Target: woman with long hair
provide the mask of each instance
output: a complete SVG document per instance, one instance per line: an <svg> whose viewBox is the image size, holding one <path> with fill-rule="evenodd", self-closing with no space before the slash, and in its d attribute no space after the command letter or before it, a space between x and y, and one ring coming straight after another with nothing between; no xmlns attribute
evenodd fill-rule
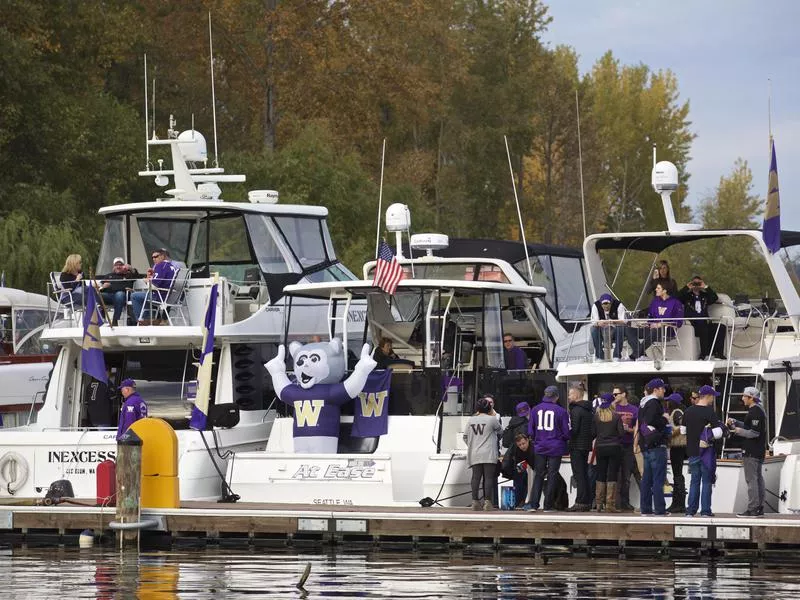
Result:
<svg viewBox="0 0 800 600"><path fill-rule="evenodd" d="M70 254L67 258L60 274L59 279L64 290L61 299L62 303L67 300L67 296L71 296L74 305L79 306L83 304L83 288L82 259L79 254Z"/></svg>
<svg viewBox="0 0 800 600"><path fill-rule="evenodd" d="M613 395L609 393L600 394L601 402L594 416L593 425L593 434L595 438L596 466L597 478L595 500L598 512L602 511L604 506L606 512L620 512L616 507L616 499L618 472L622 457L622 438L625 432L622 421L612 406L613 400Z"/></svg>

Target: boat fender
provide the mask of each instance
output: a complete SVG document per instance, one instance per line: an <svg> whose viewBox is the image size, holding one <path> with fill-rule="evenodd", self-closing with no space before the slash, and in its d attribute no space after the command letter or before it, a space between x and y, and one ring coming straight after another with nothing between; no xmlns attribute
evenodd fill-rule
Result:
<svg viewBox="0 0 800 600"><path fill-rule="evenodd" d="M27 480L29 475L29 466L25 457L15 452L8 452L0 458L0 478L9 494L13 495L23 487Z"/></svg>

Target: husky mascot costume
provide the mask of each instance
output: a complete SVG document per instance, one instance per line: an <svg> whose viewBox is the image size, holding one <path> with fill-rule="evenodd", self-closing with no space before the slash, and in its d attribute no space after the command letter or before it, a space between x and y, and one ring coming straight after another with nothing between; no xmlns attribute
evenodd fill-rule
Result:
<svg viewBox="0 0 800 600"><path fill-rule="evenodd" d="M293 341L288 347L294 362L295 383L286 376L285 347L280 345L276 357L264 364L272 378L273 386L280 401L294 407L294 423L293 427L294 449L296 453L336 453L338 447L341 406L357 397L366 384L369 373L375 368L376 362L370 355L370 344L364 344L359 360L350 376L341 382L346 370L346 364L341 341L335 338L328 342L311 343L304 345Z"/></svg>

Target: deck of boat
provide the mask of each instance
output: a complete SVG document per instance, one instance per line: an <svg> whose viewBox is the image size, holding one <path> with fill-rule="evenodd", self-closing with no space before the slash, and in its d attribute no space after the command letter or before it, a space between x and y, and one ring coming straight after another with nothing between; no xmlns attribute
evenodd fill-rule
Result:
<svg viewBox="0 0 800 600"><path fill-rule="evenodd" d="M142 542L160 546L187 545L279 545L286 546L329 545L337 547L421 549L432 546L450 548L482 547L501 552L513 548L532 553L559 550L609 554L647 553L780 554L792 558L800 538L800 517L774 514L758 518L740 518L726 513L712 517L642 516L636 513L581 513L506 511L476 512L466 508L358 506L203 502L183 502L178 509L142 509L142 520L156 521L156 526L142 531ZM91 528L102 541L114 539L109 523L115 519L115 508L64 503L57 506L38 506L24 499L0 506L0 543L70 545L81 531Z"/></svg>

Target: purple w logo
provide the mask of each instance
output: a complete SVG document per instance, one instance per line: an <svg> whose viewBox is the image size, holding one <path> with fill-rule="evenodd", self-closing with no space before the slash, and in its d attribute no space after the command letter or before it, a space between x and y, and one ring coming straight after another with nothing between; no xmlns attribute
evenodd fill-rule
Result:
<svg viewBox="0 0 800 600"><path fill-rule="evenodd" d="M481 423L483 424L471 424L472 431L474 435L483 435L485 429L486 423Z"/></svg>

